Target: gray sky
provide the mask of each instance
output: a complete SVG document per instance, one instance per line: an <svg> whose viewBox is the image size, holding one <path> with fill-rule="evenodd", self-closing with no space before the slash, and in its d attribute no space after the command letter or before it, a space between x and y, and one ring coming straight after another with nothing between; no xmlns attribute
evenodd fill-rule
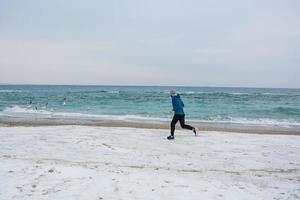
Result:
<svg viewBox="0 0 300 200"><path fill-rule="evenodd" d="M58 84L99 84L122 85L173 85L206 86L275 87L300 87L300 0L229 0L225 1L215 0L206 1L194 0L112 0L105 1L97 0L92 1L58 0L45 1L41 0L0 0L0 83L35 83Z"/></svg>

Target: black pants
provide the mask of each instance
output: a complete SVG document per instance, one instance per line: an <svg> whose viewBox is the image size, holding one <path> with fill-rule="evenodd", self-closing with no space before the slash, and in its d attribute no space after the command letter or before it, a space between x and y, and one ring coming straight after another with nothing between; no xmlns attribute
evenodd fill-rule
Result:
<svg viewBox="0 0 300 200"><path fill-rule="evenodd" d="M185 124L185 115L179 115L175 114L173 117L171 124L171 135L174 136L175 126L178 121L179 121L182 128L186 129L193 130L194 127Z"/></svg>

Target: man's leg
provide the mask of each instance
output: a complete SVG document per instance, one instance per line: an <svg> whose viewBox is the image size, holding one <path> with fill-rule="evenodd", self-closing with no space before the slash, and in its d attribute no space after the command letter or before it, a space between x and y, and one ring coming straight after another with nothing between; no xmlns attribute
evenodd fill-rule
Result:
<svg viewBox="0 0 300 200"><path fill-rule="evenodd" d="M179 116L175 114L173 117L171 124L171 135L174 136L175 126L178 121L180 117Z"/></svg>
<svg viewBox="0 0 300 200"><path fill-rule="evenodd" d="M179 117L181 118L179 119L181 127L185 129L193 130L195 128L189 125L185 124L185 115L183 115Z"/></svg>

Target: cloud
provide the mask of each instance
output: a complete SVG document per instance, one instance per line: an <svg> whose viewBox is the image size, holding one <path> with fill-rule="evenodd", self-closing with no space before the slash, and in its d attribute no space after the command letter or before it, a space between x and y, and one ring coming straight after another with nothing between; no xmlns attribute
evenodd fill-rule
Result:
<svg viewBox="0 0 300 200"><path fill-rule="evenodd" d="M1 82L26 83L49 83L72 84L134 84L138 79L140 83L149 84L154 80L158 84L161 77L159 72L150 68L146 68L142 66L116 62L99 58L98 54L110 52L112 48L105 46L97 46L90 44L80 43L76 43L45 41L25 41L27 42L12 40L0 41L0 68L1 72L0 77ZM154 75L150 78L149 74Z"/></svg>
<svg viewBox="0 0 300 200"><path fill-rule="evenodd" d="M221 2L216 0L210 1L198 1L194 0L182 1L177 0L155 1L142 1L132 0L124 2L107 1L92 1L88 3L83 3L79 1L55 1L40 2L30 0L17 3L13 1L1 2L0 11L0 82L49 83L130 84L171 85L196 85L274 87L300 87L300 74L299 63L300 45L298 1L293 0L281 1L238 1L232 0Z"/></svg>

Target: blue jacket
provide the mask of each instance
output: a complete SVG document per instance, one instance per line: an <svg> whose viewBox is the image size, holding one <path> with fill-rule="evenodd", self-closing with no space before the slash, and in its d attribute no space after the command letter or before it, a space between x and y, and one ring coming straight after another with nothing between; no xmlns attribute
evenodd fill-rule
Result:
<svg viewBox="0 0 300 200"><path fill-rule="evenodd" d="M183 115L185 114L183 109L184 105L184 104L179 95L178 93L176 96L173 96L171 97L172 99L173 111L174 109L175 114L179 115Z"/></svg>

